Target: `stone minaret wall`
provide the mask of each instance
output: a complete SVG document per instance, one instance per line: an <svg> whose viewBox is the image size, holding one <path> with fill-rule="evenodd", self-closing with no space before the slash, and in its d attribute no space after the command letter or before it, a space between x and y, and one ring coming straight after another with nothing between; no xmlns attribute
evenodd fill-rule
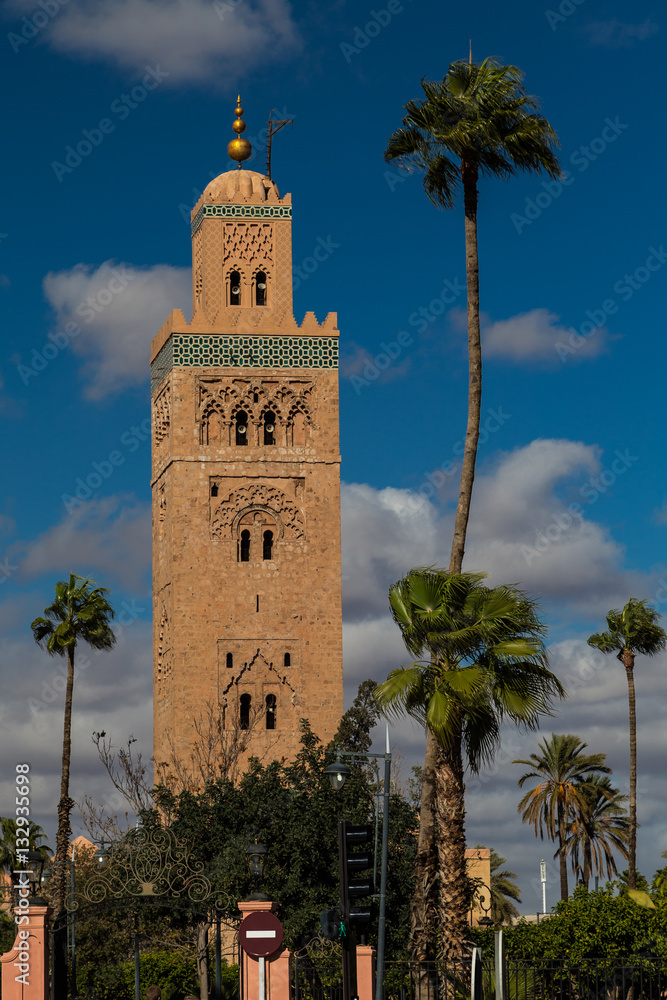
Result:
<svg viewBox="0 0 667 1000"><path fill-rule="evenodd" d="M319 325L311 312L298 327L292 313L290 196L280 199L273 182L247 171L231 171L211 182L193 212L193 321L188 325L180 311L173 312L152 344L154 620L154 753L157 765L168 760L172 750L187 760L200 720L211 708L230 737L251 718L249 755L292 758L299 748L299 719L306 718L325 742L333 736L342 711L342 636L340 578L340 517L337 338L335 314ZM241 304L230 304L230 271L242 274ZM266 275L266 304L256 305L253 282L258 271ZM237 431L240 421L245 428L243 445Z"/></svg>

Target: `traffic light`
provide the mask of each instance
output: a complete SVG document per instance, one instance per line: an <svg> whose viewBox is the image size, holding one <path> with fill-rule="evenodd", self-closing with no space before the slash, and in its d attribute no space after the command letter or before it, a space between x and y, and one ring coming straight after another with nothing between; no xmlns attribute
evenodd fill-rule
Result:
<svg viewBox="0 0 667 1000"><path fill-rule="evenodd" d="M373 828L369 825L353 825L343 819L339 823L339 834L342 918L346 928L350 930L369 922L372 916L371 903L369 898L362 904L356 905L355 901L371 896L376 891L371 873L362 874L373 867L373 852L369 850L357 850L372 842Z"/></svg>
<svg viewBox="0 0 667 1000"><path fill-rule="evenodd" d="M339 909L335 908L324 911L320 916L320 920L323 936L328 939L336 941L341 939L341 915Z"/></svg>
<svg viewBox="0 0 667 1000"><path fill-rule="evenodd" d="M370 825L352 825L346 820L338 820L341 905L341 925L343 992L343 1000L356 1000L357 993L356 970L356 939L355 928L368 922L371 917L370 899L365 904L351 905L355 901L369 896L376 890L370 873L361 878L361 873L373 866L373 854L370 850L360 851L355 849L362 847L371 841L373 831Z"/></svg>

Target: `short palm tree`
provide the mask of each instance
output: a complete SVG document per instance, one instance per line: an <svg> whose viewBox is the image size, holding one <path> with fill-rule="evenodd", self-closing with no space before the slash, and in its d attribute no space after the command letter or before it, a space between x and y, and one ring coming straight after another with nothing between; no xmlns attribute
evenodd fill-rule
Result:
<svg viewBox="0 0 667 1000"><path fill-rule="evenodd" d="M630 791L628 857L628 888L636 890L636 857L637 811L636 786L637 782L637 748L634 673L635 658L637 654L652 656L664 649L667 643L667 633L658 623L660 613L644 600L630 599L621 611L612 609L606 617L607 631L594 634L588 638L588 644L606 654L615 653L625 668L628 687L630 754Z"/></svg>
<svg viewBox="0 0 667 1000"><path fill-rule="evenodd" d="M572 823L586 814L590 799L592 775L609 774L611 769L605 765L606 753L586 754L587 744L574 735L552 734L550 739L544 739L539 745L540 754L532 753L528 759L515 759L512 763L526 765L531 769L518 780L521 789L528 780L537 779L538 784L524 795L518 806L518 811L522 813L522 821L533 824L536 836L545 837L559 844L554 856L559 858L561 897L564 901L568 896L567 857L568 831Z"/></svg>
<svg viewBox="0 0 667 1000"><path fill-rule="evenodd" d="M603 877L605 869L608 880L618 873L613 852L614 848L627 860L628 854L629 820L625 804L628 798L611 785L609 777L605 775L591 774L584 777L586 804L585 809L573 819L568 832L567 849L571 855L573 873L580 872L583 883L588 888L591 876Z"/></svg>
<svg viewBox="0 0 667 1000"><path fill-rule="evenodd" d="M67 657L67 669L60 799L58 805L58 824L56 838L56 862L54 878L54 897L56 914L64 908L66 896L66 871L68 847L71 834L70 815L74 803L69 794L72 705L76 645L81 640L97 650L110 650L115 642L115 635L108 621L114 617L114 612L106 598L108 589L95 587L91 580L70 573L69 581L59 581L55 586L55 601L44 610L44 617L35 618L31 626L35 640L52 656Z"/></svg>
<svg viewBox="0 0 667 1000"><path fill-rule="evenodd" d="M482 360L480 330L479 269L477 239L478 181L480 175L508 178L520 170L535 173L543 171L555 179L561 171L554 149L557 144L556 134L546 119L537 113L537 100L524 92L522 72L515 66L500 66L489 58L479 65L471 60L452 62L442 82L422 82L425 99L408 101L402 127L391 135L384 155L386 160L425 171L424 188L430 200L438 207L452 209L461 186L464 204L468 326L469 381L467 429L449 568L450 573L461 573L473 487L480 423L482 388ZM433 769L438 750L433 733L428 729L424 764L413 914L413 942L421 940L418 951L424 958L434 950L436 939L433 872L435 864L435 778Z"/></svg>
<svg viewBox="0 0 667 1000"><path fill-rule="evenodd" d="M483 587L482 574L451 574L443 570L415 569L390 589L391 609L410 654L426 658L392 671L387 680L375 689L380 707L388 714L408 714L422 723L433 736L437 752L432 773L435 778L435 839L437 846L437 871L427 870L429 904L436 900L441 937L439 952L443 959L461 960L467 944L468 887L465 872L465 840L464 761L474 773L491 760L499 743L501 722L508 720L535 729L542 714L548 712L553 698L565 695L562 687L548 667L543 638L545 631L537 605L513 586ZM413 904L411 940L413 959L420 962L435 958L423 934L432 916Z"/></svg>

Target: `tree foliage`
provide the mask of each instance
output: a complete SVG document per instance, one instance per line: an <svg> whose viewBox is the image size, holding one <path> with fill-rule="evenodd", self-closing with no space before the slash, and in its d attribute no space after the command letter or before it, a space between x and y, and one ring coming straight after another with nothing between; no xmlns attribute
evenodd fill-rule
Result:
<svg viewBox="0 0 667 1000"><path fill-rule="evenodd" d="M576 828L581 832L592 800L594 775L610 774L610 769L605 765L606 753L586 754L587 744L576 735L552 734L550 739L544 738L539 745L539 753L532 753L528 759L517 759L512 762L531 768L518 781L520 789L527 782L538 781L523 797L518 804L518 811L522 813L522 821L533 825L536 836L545 837L559 844L553 857L559 857L561 898L566 899L568 895L567 869L568 833ZM603 786L597 784L597 790L604 794Z"/></svg>

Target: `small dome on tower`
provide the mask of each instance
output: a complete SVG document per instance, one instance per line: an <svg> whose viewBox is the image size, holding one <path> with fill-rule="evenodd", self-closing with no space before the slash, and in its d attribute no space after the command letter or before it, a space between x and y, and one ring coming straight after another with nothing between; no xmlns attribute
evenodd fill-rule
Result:
<svg viewBox="0 0 667 1000"><path fill-rule="evenodd" d="M246 198L255 202L262 202L278 200L280 196L276 183L271 179L257 172L245 170L231 170L221 174L208 183L203 193L203 202L236 202Z"/></svg>

